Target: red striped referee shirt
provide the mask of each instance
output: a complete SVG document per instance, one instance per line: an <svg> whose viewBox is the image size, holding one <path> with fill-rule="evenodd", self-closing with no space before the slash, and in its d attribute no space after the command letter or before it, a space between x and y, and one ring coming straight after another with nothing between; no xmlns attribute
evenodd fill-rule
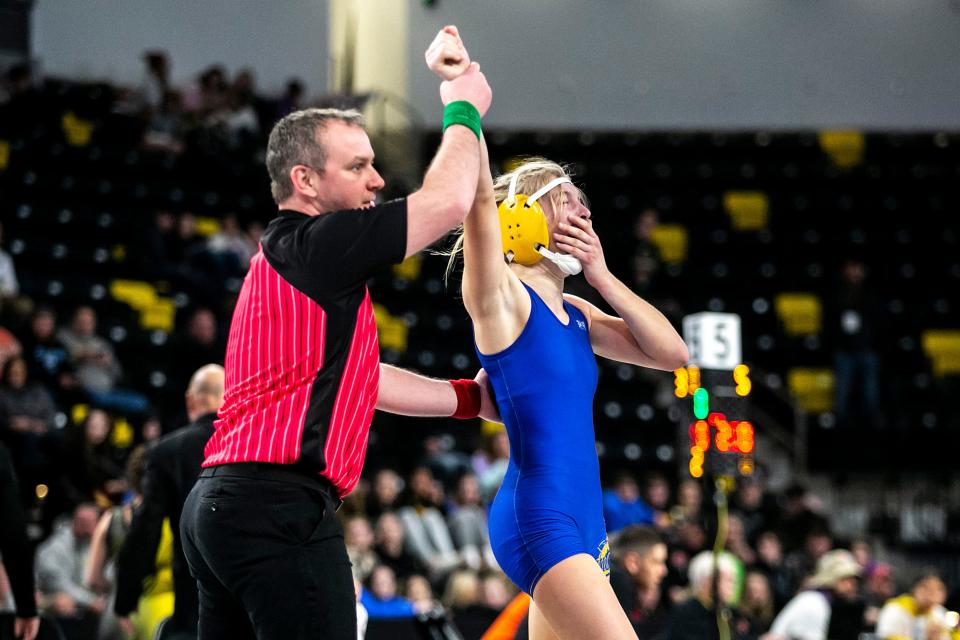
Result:
<svg viewBox="0 0 960 640"><path fill-rule="evenodd" d="M356 486L364 460L369 430L378 396L379 350L374 316L366 281L380 268L403 260L406 249L407 200L401 198L369 209L332 212L314 216L287 210L280 211L264 232L259 251L252 259L233 314L225 359L225 395L212 436L206 446L203 467L240 462L291 464L326 477L343 497Z"/></svg>

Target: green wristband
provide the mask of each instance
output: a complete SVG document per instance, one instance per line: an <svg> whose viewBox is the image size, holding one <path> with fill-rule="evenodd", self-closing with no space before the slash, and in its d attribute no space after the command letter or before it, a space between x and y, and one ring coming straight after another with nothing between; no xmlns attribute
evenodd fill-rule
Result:
<svg viewBox="0 0 960 640"><path fill-rule="evenodd" d="M461 125L466 127L473 131L479 140L481 136L481 121L479 112L474 105L466 101L456 101L446 105L444 110L443 125L444 132L449 126L456 125Z"/></svg>

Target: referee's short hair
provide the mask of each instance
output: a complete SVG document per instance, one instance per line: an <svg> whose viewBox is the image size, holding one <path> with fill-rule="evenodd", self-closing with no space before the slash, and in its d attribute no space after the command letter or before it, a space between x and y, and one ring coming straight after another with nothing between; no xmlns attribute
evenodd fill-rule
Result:
<svg viewBox="0 0 960 640"><path fill-rule="evenodd" d="M651 527L636 525L629 525L617 533L612 545L613 554L615 558L623 558L628 552L634 552L641 556L648 554L655 545L664 544L662 537Z"/></svg>
<svg viewBox="0 0 960 640"><path fill-rule="evenodd" d="M266 164L271 182L271 192L274 200L278 205L291 197L294 191L290 176L291 169L297 165L309 166L319 173L323 172L328 157L319 137L319 133L329 121L338 120L354 126L365 127L365 121L362 114L355 110L309 108L290 113L275 124L269 136L266 158Z"/></svg>

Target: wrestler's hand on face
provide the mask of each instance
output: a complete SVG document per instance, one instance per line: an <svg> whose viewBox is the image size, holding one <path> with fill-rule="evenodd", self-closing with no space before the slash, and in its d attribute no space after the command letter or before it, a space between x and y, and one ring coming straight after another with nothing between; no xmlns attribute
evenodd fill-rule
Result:
<svg viewBox="0 0 960 640"><path fill-rule="evenodd" d="M462 75L453 80L441 83L440 92L441 98L444 105L461 100L469 102L476 108L482 117L489 108L492 101L492 91L478 63L473 62Z"/></svg>
<svg viewBox="0 0 960 640"><path fill-rule="evenodd" d="M502 423L489 381L487 373L482 367L478 372L474 379L479 385L481 396L481 404L479 416L485 420L492 422Z"/></svg>
<svg viewBox="0 0 960 640"><path fill-rule="evenodd" d="M445 80L452 80L457 78L465 72L470 65L469 55L460 37L456 26L449 25L441 29L426 51L425 57L428 68L434 73Z"/></svg>
<svg viewBox="0 0 960 640"><path fill-rule="evenodd" d="M591 286L596 287L602 280L610 275L605 259L602 246L599 238L593 229L591 219L575 216L570 216L565 223L560 223L557 230L554 234L557 248L560 252L576 257L582 264L584 277Z"/></svg>

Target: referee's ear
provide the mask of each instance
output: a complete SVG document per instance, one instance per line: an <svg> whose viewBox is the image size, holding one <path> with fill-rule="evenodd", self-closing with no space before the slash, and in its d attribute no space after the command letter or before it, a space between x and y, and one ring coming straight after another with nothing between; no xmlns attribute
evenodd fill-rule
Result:
<svg viewBox="0 0 960 640"><path fill-rule="evenodd" d="M318 189L320 176L318 172L311 167L304 165L296 165L290 169L289 175L295 194L300 195L306 198L316 198L319 193Z"/></svg>

